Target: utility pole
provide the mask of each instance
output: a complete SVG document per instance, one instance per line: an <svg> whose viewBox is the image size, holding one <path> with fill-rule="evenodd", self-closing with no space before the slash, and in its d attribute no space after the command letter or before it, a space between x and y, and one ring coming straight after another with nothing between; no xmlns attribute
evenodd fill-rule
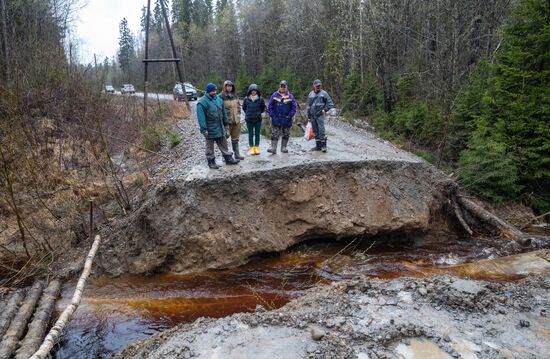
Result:
<svg viewBox="0 0 550 359"><path fill-rule="evenodd" d="M147 112L148 90L148 63L146 60L148 60L149 40L150 16L150 10L151 0L148 0L147 3L146 26L145 49L144 70L144 122L147 123Z"/></svg>
<svg viewBox="0 0 550 359"><path fill-rule="evenodd" d="M148 0L147 5L145 51L144 66L144 118L147 119L147 104L148 72L148 63L154 63L171 62L175 63L178 75L179 82L182 84L184 101L188 110L190 111L190 105L187 97L181 69L180 66L181 59L177 58L177 54L172 34L164 0L160 1L161 8L170 42L171 45L173 58L163 59L149 59L149 42L150 6L151 0Z"/></svg>

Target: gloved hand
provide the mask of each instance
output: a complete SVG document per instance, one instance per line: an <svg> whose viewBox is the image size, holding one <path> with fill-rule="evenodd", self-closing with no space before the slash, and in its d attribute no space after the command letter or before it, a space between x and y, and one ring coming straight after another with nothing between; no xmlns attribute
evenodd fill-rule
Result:
<svg viewBox="0 0 550 359"><path fill-rule="evenodd" d="M231 137L230 136L229 126L225 126L225 137L227 138Z"/></svg>
<svg viewBox="0 0 550 359"><path fill-rule="evenodd" d="M208 138L208 131L206 130L202 132L203 136L206 138Z"/></svg>

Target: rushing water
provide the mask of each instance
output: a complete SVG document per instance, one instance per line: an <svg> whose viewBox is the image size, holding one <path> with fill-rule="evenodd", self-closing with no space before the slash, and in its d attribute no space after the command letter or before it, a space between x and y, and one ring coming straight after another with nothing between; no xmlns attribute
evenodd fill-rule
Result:
<svg viewBox="0 0 550 359"><path fill-rule="evenodd" d="M149 277L137 276L128 276L117 278L100 278L89 281L81 304L70 323L56 353L56 358L106 358L118 353L128 344L181 323L189 322L199 317L222 317L237 312L253 311L258 303L269 309L280 307L316 284L341 279L359 272L378 278L394 278L405 275L418 276L451 271L455 274L482 278L478 271L451 269L462 263L494 258L518 252L518 247L509 242L496 239L463 239L448 235L438 238L432 235L413 239L396 239L358 240L339 242L319 241L295 247L279 255L258 258L239 268L186 275L167 273ZM72 295L74 283L70 283L63 288L62 299L57 306L58 312L65 306ZM503 279L511 279L503 273ZM500 279L492 274L491 279Z"/></svg>

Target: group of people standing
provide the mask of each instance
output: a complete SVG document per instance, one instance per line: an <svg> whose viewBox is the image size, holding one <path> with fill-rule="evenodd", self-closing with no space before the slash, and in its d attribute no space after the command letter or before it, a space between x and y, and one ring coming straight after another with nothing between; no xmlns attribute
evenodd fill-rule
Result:
<svg viewBox="0 0 550 359"><path fill-rule="evenodd" d="M199 101L197 105L197 117L200 129L206 140L206 156L209 167L213 169L219 168L215 160L214 143L218 146L227 165L236 165L245 158L240 153L239 142L241 130L241 108L244 113L248 132L250 155L260 155L260 138L262 119L262 115L266 110L270 117L272 127L271 146L267 151L273 154L277 153L279 138L281 138L281 153L288 153L288 145L293 119L297 111L297 104L295 98L288 90L288 83L284 81L279 82L279 89L272 94L267 105L261 95L259 87L255 84L250 85L241 105L232 81L225 81L220 95L217 94L217 86L210 82L206 87L205 94ZM315 136L316 145L310 150L327 152L327 139L325 131L325 113L334 107L333 101L326 91L322 90L322 84L320 80L315 80L307 101L307 116L312 126ZM231 138L232 152L229 148L227 139Z"/></svg>

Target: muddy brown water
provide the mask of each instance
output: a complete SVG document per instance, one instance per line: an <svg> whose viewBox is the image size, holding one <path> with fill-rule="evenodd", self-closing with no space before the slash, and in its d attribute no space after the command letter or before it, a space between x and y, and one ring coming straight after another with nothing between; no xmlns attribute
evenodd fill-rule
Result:
<svg viewBox="0 0 550 359"><path fill-rule="evenodd" d="M402 276L424 276L442 272L479 279L484 279L483 271L463 270L461 264L486 259L491 259L519 252L519 247L514 243L497 239L466 239L446 234L439 236L420 236L413 239L401 238L379 238L375 240L327 241L314 241L294 247L283 253L256 258L238 268L187 275L168 273L148 277L128 276L116 278L99 278L90 280L86 288L83 301L68 326L55 354L55 358L107 358L121 351L130 343L182 323L190 322L199 317L222 317L238 312L253 311L258 303L269 309L280 307L316 284L339 280L353 275L348 268L379 278L396 278ZM58 312L69 302L75 283L69 283L63 288L62 299L57 305ZM506 280L516 279L517 275L493 272L486 275L487 279Z"/></svg>

